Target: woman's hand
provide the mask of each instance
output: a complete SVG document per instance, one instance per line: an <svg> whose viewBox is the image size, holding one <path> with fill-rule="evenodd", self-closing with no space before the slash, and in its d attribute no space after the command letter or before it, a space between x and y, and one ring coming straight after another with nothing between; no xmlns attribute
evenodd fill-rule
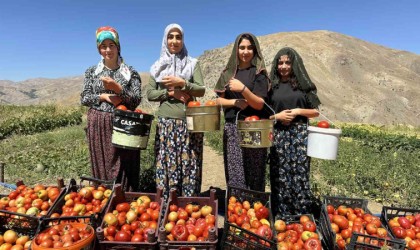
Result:
<svg viewBox="0 0 420 250"><path fill-rule="evenodd" d="M236 99L234 102L234 106L240 108L242 110L244 110L247 106L248 108L248 104L246 100L246 99Z"/></svg>
<svg viewBox="0 0 420 250"><path fill-rule="evenodd" d="M289 110L284 110L279 113L278 113L274 115L270 116L270 119L275 119L282 122L284 125L288 125L294 119L296 115L297 114L292 111L294 110L287 109Z"/></svg>
<svg viewBox="0 0 420 250"><path fill-rule="evenodd" d="M112 104L115 106L116 106L122 102L122 101L121 97L118 96L114 94L110 94L104 93L100 95L100 101L104 101Z"/></svg>
<svg viewBox="0 0 420 250"><path fill-rule="evenodd" d="M173 90L168 90L168 95L177 99L184 103L186 103L191 97L190 95L179 89L171 89Z"/></svg>
<svg viewBox="0 0 420 250"><path fill-rule="evenodd" d="M227 86L229 87L230 91L235 92L242 92L242 90L244 90L245 85L240 81L237 79L233 78L228 82Z"/></svg>
<svg viewBox="0 0 420 250"><path fill-rule="evenodd" d="M180 87L182 87L181 88L185 86L186 82L185 80L179 77L173 76L166 76L162 78L162 84L169 89L171 88Z"/></svg>
<svg viewBox="0 0 420 250"><path fill-rule="evenodd" d="M118 94L120 94L122 90L122 86L110 77L102 77L99 79L103 81L104 88L107 90L111 90Z"/></svg>

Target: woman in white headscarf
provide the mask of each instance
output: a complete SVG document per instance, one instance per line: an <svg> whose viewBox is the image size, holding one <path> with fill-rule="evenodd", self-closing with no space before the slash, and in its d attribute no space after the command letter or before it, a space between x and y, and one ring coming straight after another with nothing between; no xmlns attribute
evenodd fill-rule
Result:
<svg viewBox="0 0 420 250"><path fill-rule="evenodd" d="M204 95L205 88L199 64L195 58L189 57L184 41L184 33L182 27L177 24L169 24L165 30L161 50L160 57L152 66L150 71L151 75L147 89L147 97L149 101L161 102L157 112L158 122L156 130L155 145L156 181L157 186L163 187L165 199L168 197L168 193L171 188L177 188L178 195L187 196L192 196L200 193L201 186L203 133L188 133L187 128L185 110L186 103Z"/></svg>

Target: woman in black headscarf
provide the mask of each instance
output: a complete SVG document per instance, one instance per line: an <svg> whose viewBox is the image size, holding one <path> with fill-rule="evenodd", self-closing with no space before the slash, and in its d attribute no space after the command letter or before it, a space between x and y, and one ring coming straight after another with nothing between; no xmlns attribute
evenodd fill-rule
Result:
<svg viewBox="0 0 420 250"><path fill-rule="evenodd" d="M317 94L317 88L310 79L304 66L302 59L294 49L286 47L280 50L274 58L270 74L270 79L272 83L272 89L269 94L270 104L277 113L271 117L277 120L274 130L274 141L273 145L270 149L270 176L273 214L299 214L310 213L315 203L315 199L310 189L309 177L310 171L310 157L307 156L307 134L308 118L316 117L320 114L317 109L320 104Z"/></svg>
<svg viewBox="0 0 420 250"><path fill-rule="evenodd" d="M267 148L241 148L239 142L238 131L236 125L236 118L239 112L238 120L243 120L247 117L255 115L263 118L266 113L262 112L265 100L268 96L269 82L268 76L260 48L256 37L249 33L240 34L236 39L233 48L231 56L214 89L218 95L217 103L224 108L225 122L223 141L224 160L226 180L228 185L237 187L250 189L258 191L264 191L265 187L265 161L267 154Z"/></svg>

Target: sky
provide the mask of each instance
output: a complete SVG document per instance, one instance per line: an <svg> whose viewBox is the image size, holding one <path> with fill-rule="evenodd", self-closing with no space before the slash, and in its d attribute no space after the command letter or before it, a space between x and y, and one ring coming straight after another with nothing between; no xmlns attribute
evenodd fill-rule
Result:
<svg viewBox="0 0 420 250"><path fill-rule="evenodd" d="M161 0L120 0L116 1L102 0L14 0L2 2L0 10L0 80L9 80L17 82L32 78L57 78L83 75L87 68L98 63L100 59L96 46L95 30L101 26L111 26L117 29L120 39L122 56L127 64L133 66L138 72L148 72L151 66L159 57L164 29L169 23L179 23L184 29L184 42L191 56L198 57L208 50L223 47L233 42L239 33L250 32L257 36L283 32L326 30L336 32L394 49L403 50L420 55L420 0L401 0L397 1L381 0L295 0L291 1L279 0Z"/></svg>

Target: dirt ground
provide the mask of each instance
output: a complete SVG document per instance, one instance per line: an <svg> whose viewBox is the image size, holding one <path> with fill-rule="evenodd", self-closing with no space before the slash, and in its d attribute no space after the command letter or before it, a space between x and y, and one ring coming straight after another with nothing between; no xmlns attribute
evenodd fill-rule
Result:
<svg viewBox="0 0 420 250"><path fill-rule="evenodd" d="M201 187L202 192L208 191L210 187L219 188L226 191L226 183L224 166L223 161L223 155L219 154L209 146L204 145L203 158L202 189ZM368 209L374 214L381 214L382 205L381 204L369 201L368 205ZM219 227L223 227L223 220L224 220L223 216L219 215L218 221ZM270 193L270 188L266 186L266 191Z"/></svg>

